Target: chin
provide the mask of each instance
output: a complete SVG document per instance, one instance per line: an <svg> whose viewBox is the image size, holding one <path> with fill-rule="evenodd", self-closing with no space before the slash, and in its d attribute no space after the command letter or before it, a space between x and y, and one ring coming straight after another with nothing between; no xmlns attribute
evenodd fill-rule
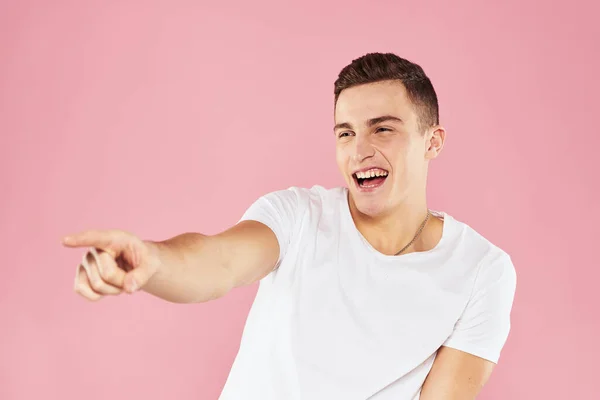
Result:
<svg viewBox="0 0 600 400"><path fill-rule="evenodd" d="M373 218L379 216L384 213L385 209L385 203L384 199L378 199L371 196L365 196L360 193L352 193L351 191L352 200L355 206L356 210L362 214Z"/></svg>

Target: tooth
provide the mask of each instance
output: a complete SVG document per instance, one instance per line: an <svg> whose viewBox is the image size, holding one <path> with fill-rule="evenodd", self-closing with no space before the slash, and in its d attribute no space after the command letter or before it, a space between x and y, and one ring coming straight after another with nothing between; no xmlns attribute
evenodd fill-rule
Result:
<svg viewBox="0 0 600 400"><path fill-rule="evenodd" d="M370 172L370 176L372 179L375 175L375 172L376 171L372 170Z"/></svg>
<svg viewBox="0 0 600 400"><path fill-rule="evenodd" d="M375 170L375 175L378 177L382 176L381 175L381 171L377 170L376 172Z"/></svg>

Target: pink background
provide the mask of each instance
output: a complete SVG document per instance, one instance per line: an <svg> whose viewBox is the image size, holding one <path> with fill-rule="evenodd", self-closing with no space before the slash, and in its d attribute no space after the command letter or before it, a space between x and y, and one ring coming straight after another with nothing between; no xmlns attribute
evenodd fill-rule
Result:
<svg viewBox="0 0 600 400"><path fill-rule="evenodd" d="M0 288L0 399L215 399L221 390L238 347L241 331L257 286L239 289L219 300L201 305L174 305L142 293L89 303L72 292L73 275L83 251L63 249L60 236L87 228L122 228L148 239L164 239L186 231L215 233L233 224L250 203L266 192L295 185L329 187L343 183L335 166L332 121L333 83L341 67L368 51L392 51L424 66L438 92L448 139L444 153L431 167L429 203L468 223L512 255L519 275L512 332L497 368L480 399L591 399L597 380L599 321L597 242L599 221L598 117L600 81L598 6L591 1L566 1L552 5L538 1L378 2L305 1L294 6L273 2L224 1L217 5L173 0L160 2L104 1L3 1L0 5L0 237L2 249Z"/></svg>

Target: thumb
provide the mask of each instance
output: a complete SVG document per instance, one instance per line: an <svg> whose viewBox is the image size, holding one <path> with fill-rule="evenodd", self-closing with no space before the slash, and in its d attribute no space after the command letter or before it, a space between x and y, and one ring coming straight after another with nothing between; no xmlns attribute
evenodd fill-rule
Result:
<svg viewBox="0 0 600 400"><path fill-rule="evenodd" d="M130 271L125 275L124 282L124 286L123 286L128 293L133 293L145 286L154 273L154 269L144 264Z"/></svg>

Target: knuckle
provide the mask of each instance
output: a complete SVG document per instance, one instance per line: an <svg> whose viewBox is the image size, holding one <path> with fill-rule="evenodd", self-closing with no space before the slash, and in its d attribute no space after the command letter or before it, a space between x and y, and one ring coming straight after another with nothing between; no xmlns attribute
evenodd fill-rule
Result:
<svg viewBox="0 0 600 400"><path fill-rule="evenodd" d="M99 262L99 272L102 278L107 282L112 283L116 279L117 275L117 269L116 271L117 264L115 260L112 256L107 253L103 253L98 257L100 257Z"/></svg>
<svg viewBox="0 0 600 400"><path fill-rule="evenodd" d="M78 281L74 284L73 288L74 292L79 293L77 294L82 294L84 291L84 285L86 286L88 285L86 285L80 281Z"/></svg>
<svg viewBox="0 0 600 400"><path fill-rule="evenodd" d="M90 285L93 290L97 292L101 292L105 287L105 283L100 279L90 279Z"/></svg>
<svg viewBox="0 0 600 400"><path fill-rule="evenodd" d="M124 231L117 229L113 230L112 229L109 233L112 238L117 240L121 239L126 235Z"/></svg>
<svg viewBox="0 0 600 400"><path fill-rule="evenodd" d="M94 302L100 300L103 296L100 295L95 293L91 293L88 291L82 290L81 286L77 285L74 289L75 293L89 301Z"/></svg>
<svg viewBox="0 0 600 400"><path fill-rule="evenodd" d="M101 275L104 280L109 281L113 280L115 276L115 274L114 270L110 266L103 264L101 270Z"/></svg>

